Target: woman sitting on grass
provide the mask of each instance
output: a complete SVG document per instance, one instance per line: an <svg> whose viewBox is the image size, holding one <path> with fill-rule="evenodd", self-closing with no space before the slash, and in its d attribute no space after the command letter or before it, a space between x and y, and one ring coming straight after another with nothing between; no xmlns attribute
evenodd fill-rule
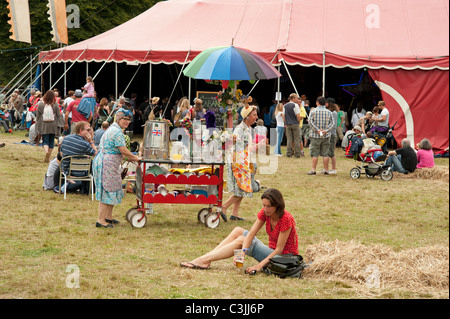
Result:
<svg viewBox="0 0 450 319"><path fill-rule="evenodd" d="M417 168L431 168L435 166L434 158L434 154L432 150L432 146L429 140L425 138L421 141L421 142L417 144L418 151L417 152L417 162L418 160Z"/></svg>
<svg viewBox="0 0 450 319"><path fill-rule="evenodd" d="M290 213L285 210L285 203L281 192L273 188L265 191L261 197L263 207L257 215L257 219L249 232L240 227L236 227L214 250L189 262L180 263L181 267L196 269L209 269L211 262L232 257L235 249L243 249L247 255L252 257L260 263L251 267L247 267L246 273L250 274L254 271L259 271L269 263L269 259L278 254L299 254L298 249L298 239L295 220ZM256 238L256 234L264 225L269 238L269 247Z"/></svg>

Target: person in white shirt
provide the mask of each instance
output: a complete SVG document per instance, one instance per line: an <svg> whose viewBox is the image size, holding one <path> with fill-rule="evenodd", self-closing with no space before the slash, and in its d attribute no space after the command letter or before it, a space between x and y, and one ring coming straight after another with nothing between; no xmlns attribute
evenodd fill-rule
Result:
<svg viewBox="0 0 450 319"><path fill-rule="evenodd" d="M359 123L360 119L365 116L366 112L366 111L363 107L362 102L358 102L357 108L352 111L351 123L353 127L360 124Z"/></svg>
<svg viewBox="0 0 450 319"><path fill-rule="evenodd" d="M274 112L275 112L276 123L277 139L276 148L275 146L274 154L279 155L277 156L282 156L281 149L281 144L283 139L284 133L284 126L285 126L283 110L283 105L282 103L278 103Z"/></svg>
<svg viewBox="0 0 450 319"><path fill-rule="evenodd" d="M68 92L68 95L66 99L64 100L63 105L63 113L62 111L63 119L65 116L65 112L70 103L75 100L75 92L72 90ZM70 112L68 116L68 123L70 129L72 117L72 112ZM70 130L66 131L64 131L63 134L64 136L70 134Z"/></svg>
<svg viewBox="0 0 450 319"><path fill-rule="evenodd" d="M374 126L369 130L373 133L375 132L386 133L389 129L389 112L385 105L385 101L379 101L377 106L381 109L380 116L371 120L374 122Z"/></svg>

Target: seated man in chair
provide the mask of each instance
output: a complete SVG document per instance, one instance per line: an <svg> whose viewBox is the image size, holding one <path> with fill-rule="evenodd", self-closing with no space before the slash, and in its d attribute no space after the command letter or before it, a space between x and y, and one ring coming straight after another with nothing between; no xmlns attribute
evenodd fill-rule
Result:
<svg viewBox="0 0 450 319"><path fill-rule="evenodd" d="M89 123L84 121L76 122L75 129L75 134L72 134L65 137L61 145L60 150L62 158L69 156L84 155L95 156L97 152L94 142L93 138L92 129ZM82 181L84 182L69 183L67 187L67 191L73 191L79 189L81 186L81 193L87 195L89 194L90 185L89 182ZM69 164L70 164L68 160L63 160L62 165L62 169L65 174L67 174L69 169ZM62 186L60 191L64 192L66 188Z"/></svg>

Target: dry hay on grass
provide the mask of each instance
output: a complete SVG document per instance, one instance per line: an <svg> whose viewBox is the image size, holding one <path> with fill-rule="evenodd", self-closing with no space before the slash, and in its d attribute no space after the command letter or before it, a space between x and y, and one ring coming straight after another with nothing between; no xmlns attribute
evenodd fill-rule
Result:
<svg viewBox="0 0 450 319"><path fill-rule="evenodd" d="M377 288L401 288L420 293L424 291L438 291L445 294L444 289L448 295L449 283L449 248L444 246L434 246L415 248L397 252L390 248L382 245L375 245L367 246L353 241L345 242L336 240L332 242L325 242L309 246L304 254L306 262L312 261L311 265L305 270L305 277L327 280L338 280L352 284L356 283ZM379 283L378 287L372 285L377 271Z"/></svg>
<svg viewBox="0 0 450 319"><path fill-rule="evenodd" d="M405 174L396 174L395 178L406 179L423 179L436 180L445 182L449 183L449 168L447 165L446 167L442 166L435 166L437 167L429 168L424 168L416 169L413 173Z"/></svg>

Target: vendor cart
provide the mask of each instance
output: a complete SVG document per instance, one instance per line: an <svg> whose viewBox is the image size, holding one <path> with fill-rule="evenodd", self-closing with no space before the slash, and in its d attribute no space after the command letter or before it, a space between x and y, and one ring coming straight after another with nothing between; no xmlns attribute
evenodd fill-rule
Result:
<svg viewBox="0 0 450 319"><path fill-rule="evenodd" d="M203 223L210 228L216 228L219 224L222 210L224 162L209 163L201 162L183 162L170 160L142 159L136 169L136 195L137 205L128 210L126 214L126 218L133 227L140 228L146 225L149 208L149 204L204 204L209 205L200 210L197 217L199 221ZM203 169L185 173L180 173L179 169L170 169L172 166L177 167L184 165L191 166L201 166ZM168 185L180 185L181 190L168 191ZM165 173L159 167L164 167Z"/></svg>

